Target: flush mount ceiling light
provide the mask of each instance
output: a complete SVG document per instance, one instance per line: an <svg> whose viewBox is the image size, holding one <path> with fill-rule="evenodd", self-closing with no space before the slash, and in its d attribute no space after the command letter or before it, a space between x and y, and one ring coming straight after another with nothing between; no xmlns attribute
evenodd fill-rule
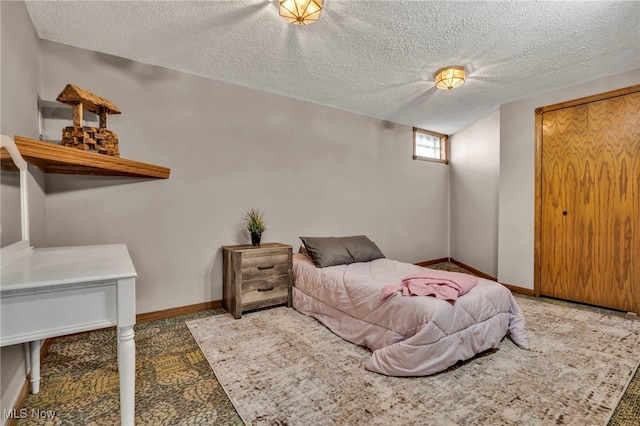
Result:
<svg viewBox="0 0 640 426"><path fill-rule="evenodd" d="M322 8L323 0L279 0L279 15L290 23L298 25L306 25L315 22L319 18Z"/></svg>
<svg viewBox="0 0 640 426"><path fill-rule="evenodd" d="M465 71L464 67L454 66L450 66L439 70L434 74L435 80L435 84L437 88L446 90L450 90L460 86L465 82Z"/></svg>

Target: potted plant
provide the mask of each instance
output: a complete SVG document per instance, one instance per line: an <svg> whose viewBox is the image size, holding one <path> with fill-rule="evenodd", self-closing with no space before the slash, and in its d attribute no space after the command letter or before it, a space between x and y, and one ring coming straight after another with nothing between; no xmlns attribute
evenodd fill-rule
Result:
<svg viewBox="0 0 640 426"><path fill-rule="evenodd" d="M263 219L263 214L260 210L254 209L249 209L245 214L244 218L246 222L247 229L248 229L251 235L252 246L260 246L261 235L266 229L266 225Z"/></svg>

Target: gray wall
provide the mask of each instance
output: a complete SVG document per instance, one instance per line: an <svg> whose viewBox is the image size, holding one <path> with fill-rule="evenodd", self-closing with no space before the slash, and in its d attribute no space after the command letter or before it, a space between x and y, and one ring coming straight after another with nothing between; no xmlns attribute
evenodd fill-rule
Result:
<svg viewBox="0 0 640 426"><path fill-rule="evenodd" d="M498 199L500 160L500 111L496 111L452 136L450 144L450 256L455 259L485 273L495 277L498 269Z"/></svg>
<svg viewBox="0 0 640 426"><path fill-rule="evenodd" d="M534 159L535 155L534 136L534 112L535 108L634 85L640 83L640 70L634 70L609 77L524 99L501 106L500 110L475 123L452 136L451 143L450 186L450 247L451 257L498 278L500 282L533 290L534 210Z"/></svg>
<svg viewBox="0 0 640 426"><path fill-rule="evenodd" d="M0 2L0 88L0 133L12 136L18 134L38 138L38 113L37 102L40 85L40 70L39 43L24 4L20 2ZM15 345L0 349L1 368L0 377L0 410L12 408L21 388L25 381L26 367L22 345ZM29 180L31 238L33 243L44 243L45 239L44 218L45 208L44 193L42 189L42 174L33 169ZM2 416L1 422L4 423L6 419Z"/></svg>
<svg viewBox="0 0 640 426"><path fill-rule="evenodd" d="M249 242L240 219L248 208L264 209L268 228L263 241L277 241L299 246L298 236L367 234L388 257L413 262L448 256L448 169L446 165L412 160L412 129L342 111L54 43L42 41L42 99L54 100L68 82L111 100L124 113L110 117L110 128L119 134L121 157L171 167L171 177L167 180L126 179L47 175L47 224L49 245L75 245L126 242L137 270L137 309L140 313L222 299L221 245ZM44 132L49 135L56 133L47 120Z"/></svg>
<svg viewBox="0 0 640 426"><path fill-rule="evenodd" d="M11 137L19 135L39 139L39 125L38 100L40 88L40 55L39 40L23 2L0 2L1 25L0 32L1 41L0 74L1 95L0 132ZM35 245L46 245L44 179L43 174L30 165L30 179L29 183L31 242Z"/></svg>
<svg viewBox="0 0 640 426"><path fill-rule="evenodd" d="M534 218L534 181L535 177L534 164L535 155L534 134L534 114L535 108L571 100L633 85L640 84L640 68L631 71L586 83L577 85L502 105L500 109L500 168L499 201L498 278L501 282L533 290Z"/></svg>
<svg viewBox="0 0 640 426"><path fill-rule="evenodd" d="M15 171L1 170L0 175L0 247L4 247L18 242L23 239L22 234L21 222L22 222L21 212L20 171Z"/></svg>

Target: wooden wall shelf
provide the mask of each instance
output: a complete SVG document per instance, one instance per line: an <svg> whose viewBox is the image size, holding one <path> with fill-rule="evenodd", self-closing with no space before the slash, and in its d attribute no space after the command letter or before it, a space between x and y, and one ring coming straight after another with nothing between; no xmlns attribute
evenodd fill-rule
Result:
<svg viewBox="0 0 640 426"><path fill-rule="evenodd" d="M158 178L165 179L170 176L170 168L120 158L98 153L85 151L56 144L31 139L15 135L14 140L22 156L27 162L32 164L45 173L75 174L88 175Z"/></svg>

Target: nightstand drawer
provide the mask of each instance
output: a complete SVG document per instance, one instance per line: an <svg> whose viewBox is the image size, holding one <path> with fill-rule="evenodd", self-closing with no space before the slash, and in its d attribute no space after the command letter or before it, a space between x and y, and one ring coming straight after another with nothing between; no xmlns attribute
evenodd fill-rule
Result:
<svg viewBox="0 0 640 426"><path fill-rule="evenodd" d="M270 277L250 280L243 280L242 285L242 291L243 295L249 292L254 291L267 292L270 290L268 289L284 287L286 289L288 286L289 281L288 274L285 273L285 275L274 276Z"/></svg>
<svg viewBox="0 0 640 426"><path fill-rule="evenodd" d="M277 255L254 257L246 257L242 259L242 277L243 281L280 275L284 275L288 274L289 265L288 262L289 257L288 254L279 254Z"/></svg>
<svg viewBox="0 0 640 426"><path fill-rule="evenodd" d="M242 297L242 304L246 304L278 298L287 297L289 291L288 284L288 275L284 275L265 279L254 280L243 282Z"/></svg>

